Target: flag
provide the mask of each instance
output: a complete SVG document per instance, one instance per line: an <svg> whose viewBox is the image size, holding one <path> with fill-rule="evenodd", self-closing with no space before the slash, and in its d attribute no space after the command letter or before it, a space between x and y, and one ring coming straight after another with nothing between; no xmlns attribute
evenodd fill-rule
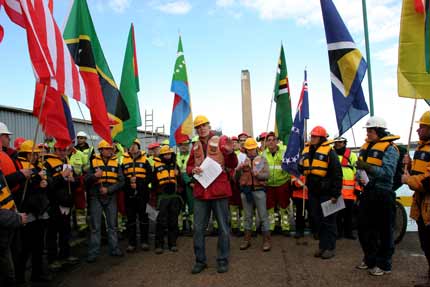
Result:
<svg viewBox="0 0 430 287"><path fill-rule="evenodd" d="M36 82L36 90L33 107L33 115L37 117L42 127L43 132L48 135L53 136L56 140L59 143L63 146L67 146L72 142L75 137L75 132L67 96L62 96L53 88ZM43 101L43 96L45 87L47 88L47 95ZM42 101L44 106L42 108Z"/></svg>
<svg viewBox="0 0 430 287"><path fill-rule="evenodd" d="M296 113L289 137L290 138L288 142L287 149L284 155L282 166L283 170L284 170L293 175L299 177L298 165L300 154L303 149L304 145L304 136L305 120L309 118L309 107L308 94L307 73L305 69L304 76L304 80L302 89L298 104Z"/></svg>
<svg viewBox="0 0 430 287"><path fill-rule="evenodd" d="M193 125L191 105L191 101L189 91L187 73L181 38L180 36L179 39L177 54L171 86L171 90L174 94L174 99L171 120L169 146L175 146L177 142L181 142L190 138L193 131Z"/></svg>
<svg viewBox="0 0 430 287"><path fill-rule="evenodd" d="M85 102L85 88L79 75L79 70L75 65L62 38L61 33L53 17L51 12L45 4L43 0L7 0L3 2L5 10L11 20L25 29L27 36L29 52L33 67L36 79L36 85L34 105L34 114L39 117L41 109L44 116L48 111L50 114L50 122L41 118L38 119L42 126L44 132L53 136L59 141L70 144L74 137L74 132L73 125L70 125L67 120L71 117L69 107L62 95L66 95L71 98ZM41 106L43 101L46 105ZM55 125L50 123L55 121Z"/></svg>
<svg viewBox="0 0 430 287"><path fill-rule="evenodd" d="M422 99L430 99L430 0L403 0L398 54L398 67L397 71L398 89L398 95L402 97Z"/></svg>
<svg viewBox="0 0 430 287"><path fill-rule="evenodd" d="M139 91L139 85L138 70L136 50L134 28L132 23L131 26L128 38L124 60L121 80L120 91L128 111L130 115L129 119L123 122L123 130L117 134L114 139L126 147L129 147L137 137L137 127L141 125L141 117L139 108L139 104L137 92Z"/></svg>
<svg viewBox="0 0 430 287"><path fill-rule="evenodd" d="M4 35L4 29L0 24L0 43L2 42ZM0 9L1 11L1 7L3 3L3 0L0 0Z"/></svg>
<svg viewBox="0 0 430 287"><path fill-rule="evenodd" d="M60 101L61 95L65 95L83 103L88 107L91 113L94 129L100 136L108 141L111 141L108 118L106 114L106 110L100 105L97 96L94 92L95 87L92 81L85 77L84 72L80 72L78 67L73 60L63 39L57 24L53 18L51 7L47 7L43 0L5 0L4 4L6 12L12 21L26 29L27 33L29 51L33 66L37 83L47 85L48 87L46 97L58 97L58 99L45 101L46 103ZM44 96L40 94L44 89L42 88L36 89L35 102ZM45 131L52 135L58 131ZM53 112L53 117L57 114Z"/></svg>
<svg viewBox="0 0 430 287"><path fill-rule="evenodd" d="M111 134L113 138L123 130L123 122L129 119L129 112L114 80L104 55L93 24L86 0L74 0L64 31L63 36L73 58L83 73L83 79L93 83L93 92L97 97L97 104L101 109L106 110L111 121L112 129Z"/></svg>
<svg viewBox="0 0 430 287"><path fill-rule="evenodd" d="M342 135L358 121L368 113L368 108L365 101L361 84L366 72L367 65L362 55L358 49L332 1L330 0L321 0L321 5L326 37L328 48L329 62L331 74L331 82L333 99L339 135Z"/></svg>
<svg viewBox="0 0 430 287"><path fill-rule="evenodd" d="M289 136L292 126L292 115L291 102L287 69L284 52L283 45L281 45L281 50L280 55L278 60L278 64L276 77L274 91L274 100L276 103L276 108L275 129L277 136L282 140L285 145L288 143Z"/></svg>

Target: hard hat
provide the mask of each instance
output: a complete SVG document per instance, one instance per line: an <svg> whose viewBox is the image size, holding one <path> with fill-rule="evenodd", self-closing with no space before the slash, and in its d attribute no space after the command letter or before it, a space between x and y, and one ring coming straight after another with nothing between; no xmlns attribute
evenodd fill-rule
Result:
<svg viewBox="0 0 430 287"><path fill-rule="evenodd" d="M184 136L178 140L177 139L177 144L189 144L190 142L189 137L186 135Z"/></svg>
<svg viewBox="0 0 430 287"><path fill-rule="evenodd" d="M243 136L247 137L248 139L249 135L248 133L243 131L243 132L238 135L238 139L239 138Z"/></svg>
<svg viewBox="0 0 430 287"><path fill-rule="evenodd" d="M0 135L4 134L11 135L13 134L9 131L9 130L7 126L2 122L0 122Z"/></svg>
<svg viewBox="0 0 430 287"><path fill-rule="evenodd" d="M231 139L233 141L238 141L238 137L236 136L232 136Z"/></svg>
<svg viewBox="0 0 430 287"><path fill-rule="evenodd" d="M47 143L40 143L36 146L38 146L38 148L44 148L45 150L49 150L49 147Z"/></svg>
<svg viewBox="0 0 430 287"><path fill-rule="evenodd" d="M311 136L326 137L328 137L328 135L325 128L321 126L317 126L313 128L311 132Z"/></svg>
<svg viewBox="0 0 430 287"><path fill-rule="evenodd" d="M198 128L197 127L202 125L205 124L209 123L209 121L207 117L202 115L197 115L194 120L194 128Z"/></svg>
<svg viewBox="0 0 430 287"><path fill-rule="evenodd" d="M34 147L34 152L41 152L41 149L37 146L35 146L35 143L31 140L24 140L26 141L22 142L19 148L19 152L30 152L30 154L33 150Z"/></svg>
<svg viewBox="0 0 430 287"><path fill-rule="evenodd" d="M17 150L19 150L20 146L26 139L22 137L19 137L15 139L14 144L14 148Z"/></svg>
<svg viewBox="0 0 430 287"><path fill-rule="evenodd" d="M347 139L343 137L337 137L332 141L335 142L345 142L346 144L347 140Z"/></svg>
<svg viewBox="0 0 430 287"><path fill-rule="evenodd" d="M110 144L105 140L101 140L98 145L98 149L106 149L110 148L113 149L113 146Z"/></svg>
<svg viewBox="0 0 430 287"><path fill-rule="evenodd" d="M89 138L88 137L88 135L83 131L79 131L76 136L79 137Z"/></svg>
<svg viewBox="0 0 430 287"><path fill-rule="evenodd" d="M160 145L160 144L156 142L154 143L152 143L148 145L148 149L153 149L161 146Z"/></svg>
<svg viewBox="0 0 430 287"><path fill-rule="evenodd" d="M382 118L377 116L373 116L368 119L364 128L381 128L385 129L387 128L386 121Z"/></svg>
<svg viewBox="0 0 430 287"><path fill-rule="evenodd" d="M165 145L169 146L169 141L170 140L166 139L162 141L161 144L161 145Z"/></svg>
<svg viewBox="0 0 430 287"><path fill-rule="evenodd" d="M275 133L276 132L271 131L267 133L265 137L266 139L271 136L275 137L277 140L277 137Z"/></svg>
<svg viewBox="0 0 430 287"><path fill-rule="evenodd" d="M253 138L247 138L243 146L245 149L249 150L258 148L258 145L255 139Z"/></svg>
<svg viewBox="0 0 430 287"><path fill-rule="evenodd" d="M263 140L267 137L267 132L263 132L257 137L257 141L259 142Z"/></svg>
<svg viewBox="0 0 430 287"><path fill-rule="evenodd" d="M160 150L160 153L158 154L162 155L170 153L173 153L174 152L173 149L166 145L164 146L162 146Z"/></svg>
<svg viewBox="0 0 430 287"><path fill-rule="evenodd" d="M425 111L427 112L423 113L419 120L420 121L415 121L419 124L428 125L430 125L430 111Z"/></svg>
<svg viewBox="0 0 430 287"><path fill-rule="evenodd" d="M133 142L132 144L134 144L138 145L138 146L140 150L141 144L140 140L136 138Z"/></svg>
<svg viewBox="0 0 430 287"><path fill-rule="evenodd" d="M194 136L191 141L193 143L200 141L199 140L199 136Z"/></svg>

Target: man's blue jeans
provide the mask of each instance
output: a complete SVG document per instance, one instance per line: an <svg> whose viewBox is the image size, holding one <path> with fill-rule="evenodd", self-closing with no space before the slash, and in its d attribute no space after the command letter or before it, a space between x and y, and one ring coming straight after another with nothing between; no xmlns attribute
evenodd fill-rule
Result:
<svg viewBox="0 0 430 287"><path fill-rule="evenodd" d="M194 206L194 251L196 259L196 262L206 264L207 260L205 249L205 234L208 224L211 212L212 211L218 223L218 233L217 256L217 261L219 265L228 264L229 253L230 249L230 228L228 222L229 215L228 202L228 198L224 198L218 199L204 201L195 199Z"/></svg>
<svg viewBox="0 0 430 287"><path fill-rule="evenodd" d="M108 233L109 254L113 255L120 252L118 245L117 226L117 204L116 193L108 198L100 199L96 196L90 197L89 203L90 215L90 225L91 229L89 247L88 252L88 256L93 258L97 257L100 253L101 230L102 214L104 212L106 217Z"/></svg>

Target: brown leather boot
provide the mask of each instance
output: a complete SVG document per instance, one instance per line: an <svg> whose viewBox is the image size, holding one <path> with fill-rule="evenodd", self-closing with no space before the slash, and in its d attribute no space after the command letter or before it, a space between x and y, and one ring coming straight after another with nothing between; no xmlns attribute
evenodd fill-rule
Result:
<svg viewBox="0 0 430 287"><path fill-rule="evenodd" d="M263 235L263 242L262 249L265 253L266 252L271 250L271 237L270 232L264 232Z"/></svg>
<svg viewBox="0 0 430 287"><path fill-rule="evenodd" d="M248 249L251 245L251 238L252 236L251 231L245 231L243 241L240 246L240 250L244 250Z"/></svg>

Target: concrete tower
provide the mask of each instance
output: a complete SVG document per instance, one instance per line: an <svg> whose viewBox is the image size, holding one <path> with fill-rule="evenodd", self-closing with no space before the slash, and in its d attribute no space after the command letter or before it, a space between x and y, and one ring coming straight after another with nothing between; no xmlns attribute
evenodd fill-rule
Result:
<svg viewBox="0 0 430 287"><path fill-rule="evenodd" d="M248 70L242 70L241 75L242 100L242 125L243 131L247 132L252 138L253 136L253 132L252 109L251 92L250 79L250 74Z"/></svg>

